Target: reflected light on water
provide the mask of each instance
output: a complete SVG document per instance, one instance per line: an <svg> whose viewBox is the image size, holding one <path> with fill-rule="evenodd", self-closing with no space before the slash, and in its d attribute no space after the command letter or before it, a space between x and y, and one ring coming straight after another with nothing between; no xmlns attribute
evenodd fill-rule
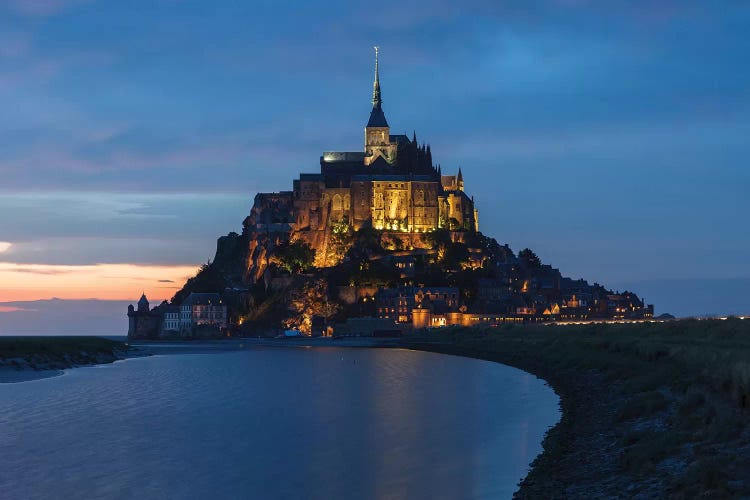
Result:
<svg viewBox="0 0 750 500"><path fill-rule="evenodd" d="M539 380L525 373L495 363L427 353L379 349L254 349L227 353L176 354L129 360L106 366L70 370L62 377L0 387L0 454L3 458L0 486L4 498L78 497L84 491L87 497L256 498L509 498L539 450L544 431L560 417L555 394Z"/></svg>

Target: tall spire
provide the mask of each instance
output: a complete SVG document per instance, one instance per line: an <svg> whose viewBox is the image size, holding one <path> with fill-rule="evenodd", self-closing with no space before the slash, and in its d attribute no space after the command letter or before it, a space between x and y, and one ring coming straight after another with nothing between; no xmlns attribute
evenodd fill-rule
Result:
<svg viewBox="0 0 750 500"><path fill-rule="evenodd" d="M381 107L382 102L381 98L381 94L379 80L379 47L375 45L375 74L373 88L373 97L372 101L373 107Z"/></svg>
<svg viewBox="0 0 750 500"><path fill-rule="evenodd" d="M379 78L379 47L375 46L375 76L373 86L372 109L369 121L368 122L367 127L389 127L382 110L382 102Z"/></svg>

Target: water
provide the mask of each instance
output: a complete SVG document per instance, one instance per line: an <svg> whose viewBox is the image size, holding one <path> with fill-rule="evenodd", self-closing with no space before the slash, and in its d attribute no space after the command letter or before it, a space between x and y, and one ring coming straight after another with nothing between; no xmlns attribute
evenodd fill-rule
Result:
<svg viewBox="0 0 750 500"><path fill-rule="evenodd" d="M553 391L533 376L499 364L451 356L389 349L302 349L256 348L239 352L162 355L124 361L109 365L69 370L58 377L0 386L0 497L7 499L62 498L101 498L416 499L509 498L540 449L544 432L559 419L558 400Z"/></svg>

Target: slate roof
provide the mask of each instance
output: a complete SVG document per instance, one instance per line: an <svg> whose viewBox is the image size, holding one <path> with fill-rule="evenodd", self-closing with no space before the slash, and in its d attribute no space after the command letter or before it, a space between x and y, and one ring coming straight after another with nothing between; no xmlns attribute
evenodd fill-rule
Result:
<svg viewBox="0 0 750 500"><path fill-rule="evenodd" d="M387 122L381 105L379 103L373 106L367 125L367 127L389 127Z"/></svg>

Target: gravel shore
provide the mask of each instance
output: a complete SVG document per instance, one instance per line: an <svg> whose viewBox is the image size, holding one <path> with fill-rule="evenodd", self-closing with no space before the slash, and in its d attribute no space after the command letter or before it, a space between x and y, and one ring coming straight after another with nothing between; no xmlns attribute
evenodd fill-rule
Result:
<svg viewBox="0 0 750 500"><path fill-rule="evenodd" d="M443 344L413 342L410 348L495 361L527 371L547 381L561 398L562 419L547 434L543 443L544 451L535 460L529 473L519 486L514 498L750 498L750 415L737 396L739 382L720 377L712 365L728 364L736 372L737 365L721 354L750 361L742 351L750 342L750 322L703 325L716 329L710 335L690 334L694 324L676 322L663 332L639 332L635 326L625 329L597 327L586 332L518 328L504 332L471 330L450 333L454 341ZM678 337L681 326L686 331L684 341ZM710 358L695 357L706 352L712 353Z"/></svg>
<svg viewBox="0 0 750 500"><path fill-rule="evenodd" d="M13 383L40 379L61 375L65 369L83 366L111 363L125 358L132 354L125 344L97 337L1 337L0 342L0 383Z"/></svg>

